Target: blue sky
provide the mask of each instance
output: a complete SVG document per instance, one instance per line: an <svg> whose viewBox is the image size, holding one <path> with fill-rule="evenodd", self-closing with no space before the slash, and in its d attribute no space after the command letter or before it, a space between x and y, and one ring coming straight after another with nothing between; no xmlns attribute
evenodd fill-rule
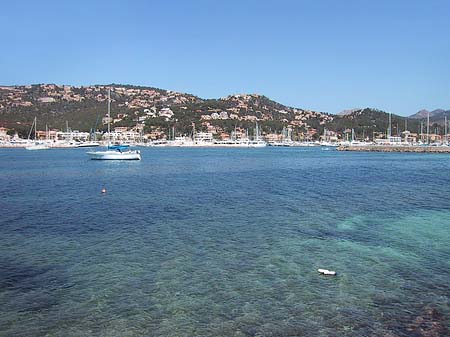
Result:
<svg viewBox="0 0 450 337"><path fill-rule="evenodd" d="M260 93L286 105L335 113L348 108L371 106L402 115L409 115L421 109L450 108L450 1L442 0L416 1L412 0L344 1L328 0L306 1L256 1L250 0L204 1L46 1L3 1L0 15L0 28L2 32L0 59L0 85L47 83L81 85L115 83L146 85L190 93L206 98L214 98L236 93Z"/></svg>

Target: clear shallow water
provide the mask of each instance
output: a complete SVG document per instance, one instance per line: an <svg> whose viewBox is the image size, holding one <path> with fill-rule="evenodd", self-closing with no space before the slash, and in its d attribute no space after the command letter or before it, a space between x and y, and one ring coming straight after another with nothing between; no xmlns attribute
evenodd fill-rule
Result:
<svg viewBox="0 0 450 337"><path fill-rule="evenodd" d="M35 151L0 149L0 336L421 336L434 323L444 334L450 318L450 155L346 153L316 149L144 149L142 162L107 162L89 161L83 149ZM338 277L330 278L319 275L316 268L337 269ZM104 186L107 190L106 196L99 193Z"/></svg>

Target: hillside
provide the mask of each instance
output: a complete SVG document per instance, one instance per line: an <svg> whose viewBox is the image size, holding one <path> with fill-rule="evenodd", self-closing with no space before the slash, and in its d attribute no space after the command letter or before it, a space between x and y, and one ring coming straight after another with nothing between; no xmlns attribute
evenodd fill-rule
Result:
<svg viewBox="0 0 450 337"><path fill-rule="evenodd" d="M178 135L191 133L194 123L197 130L208 130L216 134L229 133L236 128L253 129L257 121L264 133L279 133L286 127L291 128L294 138L302 138L307 134L316 137L323 132L324 128L343 134L353 128L358 136L367 135L374 132L385 133L388 127L388 113L372 108L362 108L346 110L337 115L286 106L261 95L255 94L232 95L217 99L205 99L189 94L149 87L114 84L108 85L95 85L82 87L70 86L60 86L53 84L38 84L25 86L0 86L0 125L9 128L11 132L17 131L22 135L26 135L35 116L38 120L38 129L44 130L46 124L51 129L66 129L66 124L73 130L88 131L92 129L105 130L105 119L107 108L107 91L111 88L111 106L112 128L125 127L161 136L168 135L170 129L175 128ZM429 113L425 109L409 117L392 115L392 134L398 134L406 128L413 132L419 132L421 123ZM430 112L431 122L430 130L440 132L446 115L450 120L450 110L438 109Z"/></svg>
<svg viewBox="0 0 450 337"><path fill-rule="evenodd" d="M324 113L284 106L262 95L253 94L233 95L218 99L204 99L188 94L155 88L124 85L96 85L84 87L60 86L53 84L40 84L25 86L0 87L0 125L23 132L29 128L34 117L38 116L38 127L43 130L47 124L49 128L65 129L67 123L70 128L82 131L87 131L94 127L101 130L105 126L95 121L105 117L107 109L107 90L111 87L111 116L113 120L113 127L118 126L135 127L140 124L147 132L158 130L164 132L173 127L183 134L191 131L193 122L199 130L214 127L219 131L230 131L234 128L254 126L256 120L266 132L279 132L287 125L300 132L313 128L317 128L333 120L333 116Z"/></svg>
<svg viewBox="0 0 450 337"><path fill-rule="evenodd" d="M389 116L386 112L373 108L364 108L362 109L353 109L345 114L337 115L331 122L326 125L326 127L339 133L344 133L345 130L353 128L358 136L367 135L374 132L381 133L385 133L388 128L389 122ZM392 114L391 118L392 122L392 135L396 135L407 129L413 132L418 132L420 129L420 121L417 119L413 119Z"/></svg>

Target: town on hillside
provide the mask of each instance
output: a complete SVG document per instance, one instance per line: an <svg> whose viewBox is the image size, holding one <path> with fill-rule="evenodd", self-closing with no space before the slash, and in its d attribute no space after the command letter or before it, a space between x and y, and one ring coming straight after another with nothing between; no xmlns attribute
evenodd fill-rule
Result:
<svg viewBox="0 0 450 337"><path fill-rule="evenodd" d="M416 118L407 118L388 114L376 109L354 109L338 115L304 109L288 107L259 94L246 94L232 95L218 99L203 99L193 95L155 88L124 85L108 85L76 86L49 84L0 87L0 141L18 143L25 139L45 140L57 143L96 141L106 140L117 142L161 144L176 140L200 139L223 142L258 138L274 145L279 144L287 146L295 144L319 142L329 144L360 141L365 142L392 143L398 142L411 143L443 143L447 141L447 120L425 120L423 114ZM107 116L108 89L111 89L111 115ZM35 133L30 133L35 119ZM106 130L109 122L111 131Z"/></svg>

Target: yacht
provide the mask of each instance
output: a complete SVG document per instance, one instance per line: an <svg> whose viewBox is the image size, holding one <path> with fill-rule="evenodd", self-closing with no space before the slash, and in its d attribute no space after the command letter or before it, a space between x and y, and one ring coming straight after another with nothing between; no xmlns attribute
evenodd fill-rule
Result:
<svg viewBox="0 0 450 337"><path fill-rule="evenodd" d="M30 145L25 147L26 150L43 150L51 148L44 143L42 142L36 142Z"/></svg>
<svg viewBox="0 0 450 337"><path fill-rule="evenodd" d="M35 135L34 137L35 141L29 145L28 145L24 148L27 150L42 150L49 149L49 146L45 143L42 141L38 141L37 138L37 118L35 117L31 128L28 137L28 142L32 141L31 140L30 137L34 127L34 131Z"/></svg>
<svg viewBox="0 0 450 337"><path fill-rule="evenodd" d="M100 146L100 143L93 141L88 141L84 142L79 142L75 144L75 147L80 148L92 147L96 147Z"/></svg>
<svg viewBox="0 0 450 337"><path fill-rule="evenodd" d="M109 145L106 151L100 151L90 152L86 153L91 157L92 160L141 160L140 150L131 150L129 145Z"/></svg>
<svg viewBox="0 0 450 337"><path fill-rule="evenodd" d="M108 144L107 150L103 151L87 152L92 160L141 160L141 155L139 150L131 150L129 145L114 145ZM110 108L111 102L110 93L110 89L108 89L108 116L107 114L108 122L108 135L110 135Z"/></svg>

